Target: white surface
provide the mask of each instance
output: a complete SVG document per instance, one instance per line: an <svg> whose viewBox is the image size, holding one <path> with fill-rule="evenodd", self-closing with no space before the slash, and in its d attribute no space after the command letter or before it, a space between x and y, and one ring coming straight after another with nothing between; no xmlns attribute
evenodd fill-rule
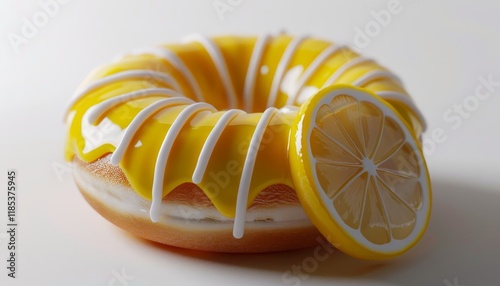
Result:
<svg viewBox="0 0 500 286"><path fill-rule="evenodd" d="M18 279L7 278L4 262L0 262L0 285L113 285L212 285L288 285L282 278L283 274L313 257L313 249L265 255L228 255L197 253L153 245L129 236L97 215L80 196L68 172L54 172L54 166L61 166L64 136L63 112L72 93L91 69L112 59L118 54L163 42L179 41L186 34L196 32L210 35L228 33L255 34L285 30L292 34L310 34L353 44L357 27L362 29L375 18L372 13L387 8L388 1L371 1L361 4L356 1L309 1L219 0L214 3L232 3L236 6L219 18L212 1L126 1L86 1L74 0L64 5L16 52L9 40L9 32L22 35L23 17L31 19L42 10L37 1L3 1L0 11L0 188L0 261L7 258L4 227L6 220L6 170L12 168L19 170L19 258ZM497 244L500 239L500 183L499 126L500 86L495 87L490 98L481 101L475 110L457 126L442 119L446 111L474 95L480 77L492 76L494 81L500 81L500 20L498 13L500 6L497 1L483 1L479 4L462 1L420 1L400 0L401 12L392 15L391 21L370 39L361 52L376 59L400 75L430 124L425 138L441 131L447 139L426 153L434 187L434 207L429 229L421 243L407 255L395 261L383 264L358 261L336 252L301 279L288 281L290 285L496 285L500 280L500 249ZM111 280L123 269L135 278L128 281Z"/></svg>

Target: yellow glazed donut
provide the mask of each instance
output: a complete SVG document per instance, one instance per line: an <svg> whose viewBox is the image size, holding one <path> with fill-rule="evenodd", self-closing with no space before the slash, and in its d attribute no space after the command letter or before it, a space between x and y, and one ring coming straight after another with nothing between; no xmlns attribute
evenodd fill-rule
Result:
<svg viewBox="0 0 500 286"><path fill-rule="evenodd" d="M73 162L75 181L87 201L105 218L122 228L144 238L173 246L217 252L265 252L299 248L315 245L324 237L341 250L356 257L368 259L383 259L403 253L417 242L425 230L429 218L431 200L429 179L418 140L425 128L424 120L397 76L372 60L362 57L345 46L314 38L283 35L252 37L207 37L193 34L179 44L171 44L142 50L125 56L92 72L75 94L66 113L68 130L65 153L66 160Z"/></svg>

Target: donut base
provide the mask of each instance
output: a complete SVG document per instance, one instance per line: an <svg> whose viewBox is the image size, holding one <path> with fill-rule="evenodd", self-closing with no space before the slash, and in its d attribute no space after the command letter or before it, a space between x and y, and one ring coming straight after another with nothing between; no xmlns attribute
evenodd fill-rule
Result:
<svg viewBox="0 0 500 286"><path fill-rule="evenodd" d="M110 205L105 199L118 194L123 199L134 197L133 200L145 200L136 193L124 180L123 173L116 174L117 167L113 166L106 162L95 165L88 165L75 158L74 163L73 176L80 191L87 202L101 215L113 224L139 237L166 245L195 250L229 253L259 253L281 251L310 247L316 245L322 236L316 228L308 221L251 221L246 223L244 236L240 239L234 238L232 233L233 227L232 220L223 221L211 220L201 220L170 217L166 220L155 223L150 220L148 214L140 208L124 211ZM109 173L114 168L115 173Z"/></svg>

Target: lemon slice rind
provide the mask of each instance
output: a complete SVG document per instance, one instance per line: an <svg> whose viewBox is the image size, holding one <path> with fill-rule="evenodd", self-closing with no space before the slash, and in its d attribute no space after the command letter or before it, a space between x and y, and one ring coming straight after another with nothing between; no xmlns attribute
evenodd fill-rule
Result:
<svg viewBox="0 0 500 286"><path fill-rule="evenodd" d="M289 156L293 180L299 199L312 222L331 243L344 252L352 256L364 259L383 259L393 257L405 252L418 242L425 231L430 217L431 203L431 191L430 180L420 144L412 133L410 127L392 106L376 95L366 90L348 85L334 85L320 91L303 104L299 112L291 133ZM417 159L418 177L416 177L421 189L421 199L418 206L412 205L415 218L412 231L403 239L394 238L391 222L387 222L389 228L390 240L382 243L369 240L360 229L348 225L337 211L332 200L322 186L318 178L316 167L318 162L313 153L311 141L311 136L314 130L318 128L315 121L318 115L318 111L321 106L330 105L337 96L346 96L354 99L359 103L364 102L376 107L380 111L384 118L389 118L396 122L402 132L405 146L411 150ZM376 189L371 195L377 195L381 203L380 209L385 210L386 220L390 213L385 208L380 189L387 186L379 186L382 182L377 179L376 175L380 168L377 164L365 164L360 160L361 166L357 166L362 170L349 178L345 183L364 174ZM350 153L359 159L359 154L367 151L365 147L355 146L357 144L351 140L351 146L343 146L345 151L358 150L357 154ZM342 137L336 143L345 142L346 134L337 134ZM362 204L366 204L366 194L367 190L362 190L365 196ZM357 114L353 111L352 116L365 116L361 112ZM398 196L397 188L393 195ZM401 180L405 179L406 174L403 174ZM354 165L346 162L346 166ZM391 213L392 217L399 215ZM379 169L373 171L374 167Z"/></svg>

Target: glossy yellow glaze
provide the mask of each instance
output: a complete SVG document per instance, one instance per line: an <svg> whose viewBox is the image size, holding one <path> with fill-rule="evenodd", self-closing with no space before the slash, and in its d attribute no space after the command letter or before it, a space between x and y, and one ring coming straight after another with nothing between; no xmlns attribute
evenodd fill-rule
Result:
<svg viewBox="0 0 500 286"><path fill-rule="evenodd" d="M199 185L221 213L234 218L237 193L242 170L252 135L266 105L274 75L282 54L292 39L289 35L275 36L267 45L257 69L252 109L232 120L222 134L210 158L203 180ZM116 106L103 115L94 125L87 126L84 116L91 107L107 99L129 92L156 87L173 88L153 77L116 81L89 92L72 106L67 117L68 133L65 154L66 160L71 161L75 155L83 161L90 162L115 151L120 135L138 113L152 103L166 97L154 96L138 98ZM163 189L164 196L181 183L190 182L201 150L209 133L228 107L227 94L213 60L201 44L195 42L166 46L178 56L193 74L206 97L206 101L221 111L217 112L206 111L195 114L182 129L173 146L172 152L166 164L165 179ZM164 109L150 117L136 134L119 165L134 189L144 198L151 199L154 170L158 153L165 135L186 104ZM284 184L293 187L288 157L289 132L297 113L280 113L273 117L267 129L259 149L251 182L248 206L264 187L274 184ZM192 99L196 98L193 88L178 70L166 60L151 54L129 55L119 61L99 68L91 73L83 85L116 73L129 70L149 70L163 72L175 78L179 84L184 95ZM243 109L242 96L245 78L256 39L252 37L221 37L213 39L226 62L231 80L237 95L237 107ZM333 72L358 54L344 49L327 58L304 86L320 88ZM298 47L284 73L298 66L304 71L319 54L332 43L316 39L307 39ZM337 82L349 84L368 71L383 69L377 64L372 62L353 67L341 75ZM407 94L401 85L390 78L381 78L367 83L364 87L374 91L395 91ZM422 131L422 126L413 112L403 103L392 100L390 102L410 124L418 137ZM289 96L280 88L276 101L276 107L282 107Z"/></svg>

